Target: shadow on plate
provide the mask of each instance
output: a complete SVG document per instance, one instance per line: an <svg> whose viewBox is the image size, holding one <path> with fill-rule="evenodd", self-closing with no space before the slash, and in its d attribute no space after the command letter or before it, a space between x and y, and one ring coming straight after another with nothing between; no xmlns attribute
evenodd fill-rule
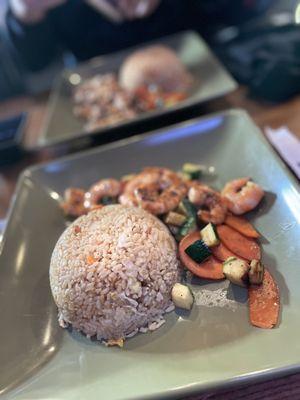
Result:
<svg viewBox="0 0 300 400"><path fill-rule="evenodd" d="M176 353L184 353L196 350L199 351L215 347L221 346L227 343L239 340L244 336L250 333L250 327L247 322L247 313L242 310L228 313L224 313L224 309L220 308L204 307L195 307L188 318L177 315L176 329L167 321L163 327L152 333L137 336L129 340L125 346L126 350L133 350L137 352L153 354ZM237 321L237 316L245 319L245 323L242 324Z"/></svg>
<svg viewBox="0 0 300 400"><path fill-rule="evenodd" d="M161 328L154 332L138 336L129 340L126 345L126 349L146 353L182 353L197 350L206 350L212 347L217 347L233 341L238 340L251 332L251 327L248 322L248 316L247 307L245 307L245 290L241 289L241 293L235 296L234 301L232 295L228 295L232 289L227 290L228 281L223 281L219 283L202 280L194 277L189 281L195 296L195 304L190 312L183 310L177 310L166 317L166 322ZM222 294L228 299L217 307L218 298ZM205 293L206 299L201 303L201 293ZM213 299L214 306L210 300Z"/></svg>
<svg viewBox="0 0 300 400"><path fill-rule="evenodd" d="M265 191L265 195L258 207L254 209L254 210L248 213L247 214L249 221L252 222L252 220L255 226L255 221L260 219L260 217L269 213L277 199L277 195L274 193L269 191ZM270 243L268 239L262 234L264 233L259 232L261 235L259 239L259 240L262 245Z"/></svg>
<svg viewBox="0 0 300 400"><path fill-rule="evenodd" d="M263 198L257 207L252 211L246 214L248 216L250 221L258 219L257 220L262 216L270 213L270 211L272 208L275 202L276 202L277 196L275 193L269 191L265 191L265 194Z"/></svg>

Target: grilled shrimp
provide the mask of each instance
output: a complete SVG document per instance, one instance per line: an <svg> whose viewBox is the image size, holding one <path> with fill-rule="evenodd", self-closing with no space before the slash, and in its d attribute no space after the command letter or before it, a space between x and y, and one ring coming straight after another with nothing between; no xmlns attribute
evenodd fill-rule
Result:
<svg viewBox="0 0 300 400"><path fill-rule="evenodd" d="M86 213L87 211L84 205L84 200L85 194L84 190L77 188L69 188L65 190L64 195L64 200L61 204L62 209L64 210L65 214L74 217L78 217Z"/></svg>
<svg viewBox="0 0 300 400"><path fill-rule="evenodd" d="M221 194L226 200L228 209L233 213L237 215L240 215L249 211L250 211L256 207L264 196L264 192L262 188L257 184L253 182L247 177L233 180L227 183L221 193Z"/></svg>
<svg viewBox="0 0 300 400"><path fill-rule="evenodd" d="M85 194L85 199L84 204L87 209L92 209L99 208L101 201L103 197L116 197L120 194L121 190L121 183L115 179L103 179L92 185L90 189Z"/></svg>
<svg viewBox="0 0 300 400"><path fill-rule="evenodd" d="M197 214L199 218L204 222L207 223L211 222L215 224L222 224L225 219L227 211L227 207L223 201L220 194L209 187L198 182L193 182L190 186L188 193L188 197L191 202L192 203L197 206L200 207Z"/></svg>
<svg viewBox="0 0 300 400"><path fill-rule="evenodd" d="M164 214L176 208L182 199L186 195L187 189L185 184L177 174L169 169L157 167L149 167L144 169L141 173L137 175L126 184L123 194L119 198L120 203L124 205L138 206L156 215Z"/></svg>

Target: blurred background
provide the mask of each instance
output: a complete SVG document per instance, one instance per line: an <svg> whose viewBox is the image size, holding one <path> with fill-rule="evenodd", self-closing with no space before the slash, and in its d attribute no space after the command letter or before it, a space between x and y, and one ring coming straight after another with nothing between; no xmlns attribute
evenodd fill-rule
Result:
<svg viewBox="0 0 300 400"><path fill-rule="evenodd" d="M27 167L59 158L84 149L158 129L213 113L213 117L177 130L169 127L166 136L159 135L147 140L147 164L161 142L164 153L168 142L179 135L188 137L188 146L184 149L184 141L176 142L179 154L188 155L190 146L196 142L192 135L203 135L203 154L209 163L220 156L218 184L225 178L220 164L228 162L229 172L235 168L235 158L241 158L238 147L243 140L250 161L238 160L245 165L245 171L259 175L262 169L276 181L277 164L258 156L270 153L255 151L259 145L255 128L245 128L245 118L234 112L227 121L222 112L228 109L243 109L247 112L292 171L300 178L300 0L0 0L0 250L9 242L4 239L1 244L1 234L8 218L13 246L8 245L1 261L10 253L14 274L3 275L8 279L8 290L18 288L14 283L19 279L26 294L28 277L23 270L32 271L31 261L35 259L41 264L41 254L47 257L48 249L37 246L27 247L36 232L30 230L36 222L43 225L39 232L47 226L40 218L48 205L46 195L54 205L45 211L56 234L60 228L58 203L65 178L71 187L82 181L80 176L81 168L92 168L95 156L86 165L79 163L74 175L68 169L68 162L49 164L40 174L25 173L20 191L15 191L19 177ZM141 58L129 69L129 78L136 78L138 69L142 70L143 80L135 87L123 88L121 81L123 67L132 56L113 55L105 58L109 68L101 70L105 61L89 63L74 70L61 72L66 68L72 68L87 60L154 40L170 35L188 30L194 32L192 41L183 40L178 49L165 46L164 55ZM267 183L268 197L260 214L265 214L279 195L279 212L273 223L278 232L270 239L281 240L281 235L293 229L299 216L299 198L292 182L281 182L286 175L282 173L273 188ZM290 380L279 384L271 381L268 387L274 389L276 399L300 399L290 394ZM19 298L14 304L22 304L17 316L21 322L23 316L35 316L41 314L25 314L26 308L37 302L35 296L23 305ZM83 207L83 199L91 199L80 189L79 201L75 191L75 201L69 205ZM163 89L175 80L177 68L178 87L186 85L186 89ZM125 149L121 154L134 166L136 156ZM109 156L98 164L103 165L109 157L111 162L104 169L120 161L109 152ZM214 165L210 163L196 173L209 171L214 179ZM255 387L255 399L267 398L269 390L262 393ZM226 161L229 151L226 140L231 131L234 136L229 141L233 155ZM39 268L46 280L46 284L38 277L38 283L43 290L48 284L47 275ZM83 173L83 177L95 176L100 168L96 166L93 173ZM270 254L267 260L276 267L276 259ZM294 388L299 394L300 380L294 381ZM204 142L209 132L214 135L211 141ZM39 179L48 181L47 186L39 186ZM15 365L25 370L24 365L16 359ZM34 345L38 344L36 332L33 328ZM215 132L221 133L220 141L215 140ZM235 330L234 325L228 325L229 334ZM38 368L34 359L34 369L27 368L30 373ZM169 154L158 163L164 163L170 158ZM154 73L148 73L151 62ZM244 399L244 391L236 396ZM27 212L24 225L21 219ZM119 169L111 168L112 175ZM15 198L17 206L11 209ZM33 278L32 289L37 286ZM9 218L16 212L15 220ZM82 73L85 67L90 73ZM30 252L36 247L36 254ZM57 77L57 85L52 85ZM252 130L255 137L251 140Z"/></svg>
<svg viewBox="0 0 300 400"><path fill-rule="evenodd" d="M276 127L286 125L298 135L300 98L300 42L300 0L0 0L0 165L15 163L15 169L11 178L12 170L3 170L11 182L10 193L22 168L40 161L44 161L68 152L148 131L210 113L230 108L244 108L264 130L265 126ZM219 96L208 98L183 110L177 109L161 117L148 119L147 124L142 123L126 127L111 126L116 132L108 131L106 135L101 130L101 135L82 135L81 141L60 151L46 152L54 143L41 141L45 135L54 137L58 131L61 136L72 128L74 134L87 132L82 116L75 115L74 94L64 94L53 85L55 79L63 76L62 71L98 56L109 54L186 30L194 31L201 35L221 63L220 68L227 74L224 65L239 85L238 90L224 92L213 76L203 83L208 87L219 86ZM62 93L61 100L56 102L57 113L53 113L51 120L52 101L56 93ZM57 129L53 129L52 121Z"/></svg>
<svg viewBox="0 0 300 400"><path fill-rule="evenodd" d="M300 21L300 2L296 0L258 0L234 1L218 0L214 1L208 0L198 0L199 18L195 21L185 22L186 27L196 29L207 39L239 82L251 84L253 72L253 53L263 46L262 31L266 35L282 30L281 35L288 33L293 40L299 36L299 30L297 25ZM49 51L46 43L44 49L45 54L40 53L41 63L30 62L28 63L17 47L22 45L19 37L17 46L12 37L18 29L7 17L8 0L0 0L0 99L6 99L16 95L25 94L35 94L50 88L54 76L65 66L73 65L78 61L72 52L62 43L55 50L51 49L51 56L45 57ZM95 46L95 51L86 54L84 58L114 51L122 47L128 47L126 42L120 41L120 46L115 45L99 47ZM294 47L285 59L289 63L294 63L298 55L294 53ZM140 37L128 44L133 44L137 41L143 41L148 38ZM174 24L173 30L185 28L184 23L181 27ZM70 23L68 14L66 14L66 24ZM162 34L168 33L168 29L163 29ZM255 38L258 32L260 33L259 40ZM283 45L281 51L287 53ZM287 40L287 36L284 36L284 44ZM37 46L33 40L32 47ZM281 43L276 43L277 48Z"/></svg>

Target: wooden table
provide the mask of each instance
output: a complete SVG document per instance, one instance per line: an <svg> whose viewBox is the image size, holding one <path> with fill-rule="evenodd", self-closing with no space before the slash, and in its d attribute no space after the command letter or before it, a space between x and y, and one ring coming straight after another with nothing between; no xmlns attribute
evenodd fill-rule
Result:
<svg viewBox="0 0 300 400"><path fill-rule="evenodd" d="M0 119L26 111L28 112L28 120L25 128L24 145L28 150L28 154L20 161L10 166L0 167L0 219L5 217L13 194L18 177L22 170L30 165L44 161L51 160L67 153L69 149L65 146L54 149L48 149L41 151L34 150L35 145L45 117L48 97L47 96L45 94L35 98L22 97L10 100L0 103ZM228 108L245 108L261 128L266 126L277 127L283 125L287 125L300 139L300 96L280 105L272 105L248 98L246 88L240 88L234 92L220 99L210 102L206 106L199 110L199 115L205 113L217 111Z"/></svg>

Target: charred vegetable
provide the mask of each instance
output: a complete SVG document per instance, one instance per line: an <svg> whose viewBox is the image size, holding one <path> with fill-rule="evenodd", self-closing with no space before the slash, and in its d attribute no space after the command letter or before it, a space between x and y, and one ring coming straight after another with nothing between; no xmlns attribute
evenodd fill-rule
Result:
<svg viewBox="0 0 300 400"><path fill-rule="evenodd" d="M196 164L189 163L185 163L183 166L183 173L188 175L189 176L191 180L196 180L200 179L202 173L203 167L203 166Z"/></svg>
<svg viewBox="0 0 300 400"><path fill-rule="evenodd" d="M234 257L229 257L223 264L223 272L226 278L233 283L240 286L244 287L248 285L249 279L248 273L249 271L249 264L244 260Z"/></svg>
<svg viewBox="0 0 300 400"><path fill-rule="evenodd" d="M176 211L177 212L186 216L189 218L193 217L194 218L196 219L197 217L197 211L194 205L187 199L183 199L180 203Z"/></svg>
<svg viewBox="0 0 300 400"><path fill-rule="evenodd" d="M204 240L197 240L185 249L185 253L196 262L199 263L203 262L206 259L212 254L210 250L207 245L202 241Z"/></svg>
<svg viewBox="0 0 300 400"><path fill-rule="evenodd" d="M186 199L183 199L179 205L176 210L176 213L180 214L186 217L186 221L185 222L181 227L178 234L176 235L176 239L179 241L187 235L197 230L197 212L195 207Z"/></svg>
<svg viewBox="0 0 300 400"><path fill-rule="evenodd" d="M249 277L250 284L254 284L258 285L262 283L264 275L264 270L265 270L264 266L260 261L256 260L252 260L250 264Z"/></svg>
<svg viewBox="0 0 300 400"><path fill-rule="evenodd" d="M164 220L166 224L180 227L186 222L187 218L185 215L180 214L176 212L171 211L165 216Z"/></svg>

